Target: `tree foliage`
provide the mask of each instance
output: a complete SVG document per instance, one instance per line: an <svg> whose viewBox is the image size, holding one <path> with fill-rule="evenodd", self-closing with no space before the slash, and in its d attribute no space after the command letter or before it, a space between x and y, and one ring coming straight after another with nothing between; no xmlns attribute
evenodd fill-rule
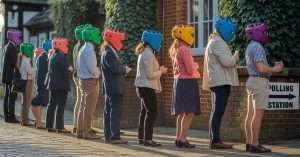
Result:
<svg viewBox="0 0 300 157"><path fill-rule="evenodd" d="M148 29L154 30L156 22L156 0L128 0L124 1L120 0L105 0L105 6L106 18L105 27L122 31L126 32L126 39L124 43L124 47L120 53L121 59L122 64L126 64L130 65L134 67L136 62L136 57L134 53L135 46L137 45L140 40L141 34L143 30Z"/></svg>
<svg viewBox="0 0 300 157"><path fill-rule="evenodd" d="M54 0L52 1L51 2L51 7L52 17L57 36L61 37L65 37L69 39L70 43L70 48L74 47L73 46L74 40L75 42L74 31L75 27L81 24L92 23L90 24L98 25L97 21L102 20L94 18L97 16L98 10L100 6L99 2L98 2L94 0Z"/></svg>
<svg viewBox="0 0 300 157"><path fill-rule="evenodd" d="M265 46L268 57L270 62L273 62L277 60L283 60L286 65L290 67L300 67L300 35L299 37L300 29L300 4L298 0L283 0L285 1L277 0L220 0L220 5L221 15L229 16L234 18L237 22L239 26L237 35L231 44L231 46L239 50L244 53L248 42L246 38L244 29L246 26L248 24L256 22L264 22L268 24L269 34L271 38L271 42Z"/></svg>

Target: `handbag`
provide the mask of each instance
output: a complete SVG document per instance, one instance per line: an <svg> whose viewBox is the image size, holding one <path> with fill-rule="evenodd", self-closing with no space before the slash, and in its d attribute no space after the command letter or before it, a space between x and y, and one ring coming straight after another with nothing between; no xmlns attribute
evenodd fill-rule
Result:
<svg viewBox="0 0 300 157"><path fill-rule="evenodd" d="M15 71L13 77L13 90L16 92L23 92L21 93L25 92L25 91L27 80L23 80L21 77L21 73L20 73L19 69L15 69ZM22 60L22 56L21 55L20 63L21 65Z"/></svg>

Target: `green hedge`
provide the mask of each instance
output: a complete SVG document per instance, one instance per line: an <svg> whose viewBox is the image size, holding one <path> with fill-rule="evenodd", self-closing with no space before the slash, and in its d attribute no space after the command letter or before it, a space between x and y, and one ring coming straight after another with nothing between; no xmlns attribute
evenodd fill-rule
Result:
<svg viewBox="0 0 300 157"><path fill-rule="evenodd" d="M239 26L238 33L235 38L231 44L232 47L236 48L243 54L248 43L245 34L244 29L246 25L251 23L264 21L268 24L269 32L271 39L271 43L266 45L266 49L269 61L272 63L277 60L283 60L286 66L291 67L300 67L300 2L297 0L220 0L220 5L221 15L233 17L237 21ZM242 60L242 64L244 64L244 60Z"/></svg>
<svg viewBox="0 0 300 157"><path fill-rule="evenodd" d="M126 32L126 39L124 43L124 47L120 53L121 59L122 64L126 64L132 67L136 67L136 57L134 53L135 46L137 45L140 40L141 33L145 29L155 29L156 19L156 0L128 0L124 1L116 0L106 0L105 3L106 18L105 27L120 30Z"/></svg>

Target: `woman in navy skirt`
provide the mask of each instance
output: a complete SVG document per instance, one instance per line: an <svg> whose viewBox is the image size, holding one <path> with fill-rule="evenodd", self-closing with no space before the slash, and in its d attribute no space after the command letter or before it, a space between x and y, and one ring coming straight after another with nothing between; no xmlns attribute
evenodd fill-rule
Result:
<svg viewBox="0 0 300 157"><path fill-rule="evenodd" d="M38 129L44 129L45 127L43 126L42 119L42 109L48 105L49 99L49 92L46 87L45 83L45 79L47 74L48 68L48 52L51 47L51 41L49 40L45 40L43 43L43 47L42 51L43 51L38 57L35 64L36 64L37 71L36 72L36 80L37 92L36 96L32 99L32 112L36 120L35 123L35 127Z"/></svg>
<svg viewBox="0 0 300 157"><path fill-rule="evenodd" d="M192 57L191 46L193 43L194 28L189 26L175 26L172 30L172 36L174 40L169 52L172 60L173 65L174 81L173 92L172 111L172 115L177 116L176 129L176 138L175 145L180 148L194 148L195 146L189 143L187 139L187 133L191 124L193 117L200 114L200 103L199 90L197 81L200 77L198 70L199 67Z"/></svg>

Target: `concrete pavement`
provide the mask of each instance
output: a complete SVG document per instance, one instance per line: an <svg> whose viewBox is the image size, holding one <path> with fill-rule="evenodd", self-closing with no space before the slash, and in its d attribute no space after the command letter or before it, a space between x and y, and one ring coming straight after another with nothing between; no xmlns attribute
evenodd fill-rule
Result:
<svg viewBox="0 0 300 157"><path fill-rule="evenodd" d="M271 157L269 156L280 157L292 156L299 157L300 155L300 139L285 141L280 141L265 145L272 149L273 153L265 154L256 154L246 153L244 150L244 144L238 143L234 143L234 150L209 150L208 147L209 140L207 131L191 130L189 134L191 143L196 144L196 149L179 149L174 146L175 133L175 129L163 127L155 128L155 135L154 139L164 146L156 148L145 147L137 144L136 140L137 134L136 129L124 130L124 138L130 141L128 145L117 145L105 144L103 140L88 140L78 139L71 134L65 134L49 133L44 130L38 130L28 127L24 127L17 124L12 124L4 123L2 118L0 118L0 157L92 157L96 156L129 157L167 156L172 157L190 157L194 156L201 157L223 156L230 157ZM72 112L66 111L65 115L66 127L71 130L72 127ZM103 130L99 130L99 135L103 137ZM19 113L20 108L17 104L17 113ZM2 108L2 103L0 100L0 111ZM1 110L0 115L4 113Z"/></svg>

